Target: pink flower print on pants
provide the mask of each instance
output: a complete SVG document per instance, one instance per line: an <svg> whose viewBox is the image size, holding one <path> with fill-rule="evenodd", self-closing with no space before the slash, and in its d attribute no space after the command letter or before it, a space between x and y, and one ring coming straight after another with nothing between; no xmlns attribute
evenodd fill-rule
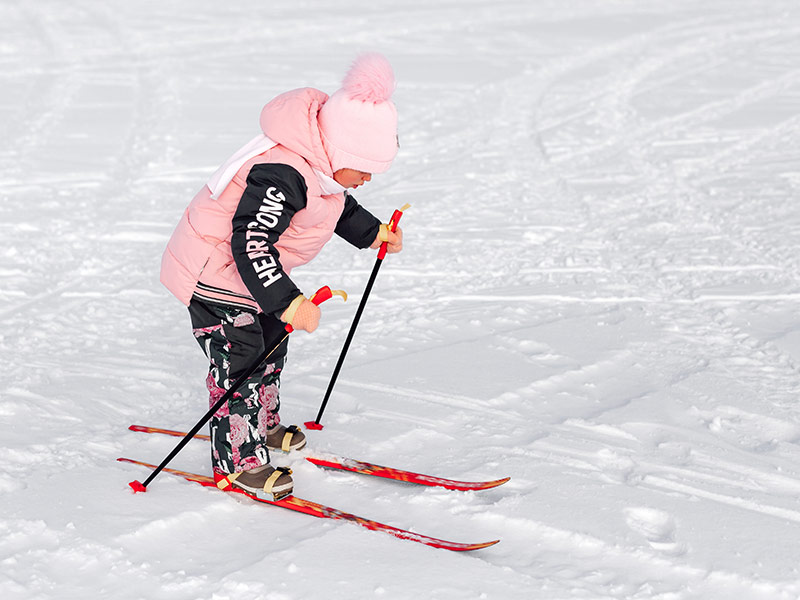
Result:
<svg viewBox="0 0 800 600"><path fill-rule="evenodd" d="M259 391L259 401L261 405L261 410L259 410L259 432L263 431L266 436L266 430L274 427L280 424L280 417L278 411L280 407L279 394L279 385L276 383L269 385L262 385Z"/></svg>
<svg viewBox="0 0 800 600"><path fill-rule="evenodd" d="M208 390L209 390L209 408L215 405L224 394L225 390L219 386L217 384L211 373L210 372L205 382ZM224 403L215 413L214 417L221 418L227 418L230 414L228 403Z"/></svg>
<svg viewBox="0 0 800 600"><path fill-rule="evenodd" d="M229 415L229 424L230 430L228 438L230 443L233 462L235 466L239 466L241 459L240 448L247 440L249 436L248 431L248 425L245 418L237 414Z"/></svg>

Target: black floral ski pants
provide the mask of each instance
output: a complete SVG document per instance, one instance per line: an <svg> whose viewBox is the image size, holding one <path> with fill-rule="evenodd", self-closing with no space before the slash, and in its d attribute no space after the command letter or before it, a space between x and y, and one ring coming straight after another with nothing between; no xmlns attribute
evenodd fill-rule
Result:
<svg viewBox="0 0 800 600"><path fill-rule="evenodd" d="M285 343L240 385L230 400L213 415L210 421L213 469L221 474L245 471L269 463L269 455L266 444L267 430L280 424L280 374L285 363ZM273 317L233 307L209 303L193 298L189 307L194 336L211 363L205 384L210 392L209 407L215 403L264 350L266 344L275 343L282 330L282 323Z"/></svg>

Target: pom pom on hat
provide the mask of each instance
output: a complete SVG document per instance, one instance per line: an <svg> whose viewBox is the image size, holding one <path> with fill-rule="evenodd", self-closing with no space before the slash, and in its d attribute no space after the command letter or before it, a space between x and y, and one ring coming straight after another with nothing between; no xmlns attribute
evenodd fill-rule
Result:
<svg viewBox="0 0 800 600"><path fill-rule="evenodd" d="M342 87L327 100L319 112L318 120L324 146L330 160L333 173L344 167L370 173L380 173L388 170L397 152L397 114L391 96L395 88L394 73L388 60L380 54L373 53L363 55L356 59L344 78Z"/></svg>
<svg viewBox="0 0 800 600"><path fill-rule="evenodd" d="M393 70L389 62L383 55L375 53L361 55L356 59L343 80L342 89L351 99L375 103L389 101L395 88L395 80Z"/></svg>

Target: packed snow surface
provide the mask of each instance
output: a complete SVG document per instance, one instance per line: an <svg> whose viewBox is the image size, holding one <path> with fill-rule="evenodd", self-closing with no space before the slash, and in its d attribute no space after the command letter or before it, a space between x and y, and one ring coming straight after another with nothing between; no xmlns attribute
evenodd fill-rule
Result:
<svg viewBox="0 0 800 600"><path fill-rule="evenodd" d="M800 10L796 0L577 0L337 2L6 0L0 6L0 349L6 368L0 387L0 593L3 599L503 599L792 599L800 596ZM319 520L241 500L165 474L136 496L126 484L148 472L114 460L123 455L159 463L177 440L127 431L131 422L187 430L206 412L205 358L193 340L186 311L157 281L161 251L187 203L219 164L257 132L260 106L283 90L310 85L333 93L349 64L362 51L382 51L396 68L401 150L393 167L355 195L382 219L407 202L404 251L385 260L333 396L311 448L460 480L513 478L493 491L457 493L324 470L276 452L274 462L293 466L298 495L424 534L461 541L503 540L496 546L469 554L449 553L337 521ZM349 291L351 302L329 301L317 333L294 333L282 390L285 424L314 418L376 256L336 240L294 278L307 293L326 284ZM172 462L176 468L209 473L209 447L195 440Z"/></svg>

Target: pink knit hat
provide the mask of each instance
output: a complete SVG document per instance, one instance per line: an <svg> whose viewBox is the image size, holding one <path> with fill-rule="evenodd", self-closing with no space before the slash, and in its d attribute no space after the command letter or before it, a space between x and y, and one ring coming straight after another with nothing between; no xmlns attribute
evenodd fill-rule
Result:
<svg viewBox="0 0 800 600"><path fill-rule="evenodd" d="M344 167L370 173L381 173L388 170L397 152L398 146L396 108L390 99L395 87L394 73L387 59L382 55L374 53L363 55L356 59L345 77L341 88L326 101L319 112L318 121L324 146L330 160L333 173Z"/></svg>

